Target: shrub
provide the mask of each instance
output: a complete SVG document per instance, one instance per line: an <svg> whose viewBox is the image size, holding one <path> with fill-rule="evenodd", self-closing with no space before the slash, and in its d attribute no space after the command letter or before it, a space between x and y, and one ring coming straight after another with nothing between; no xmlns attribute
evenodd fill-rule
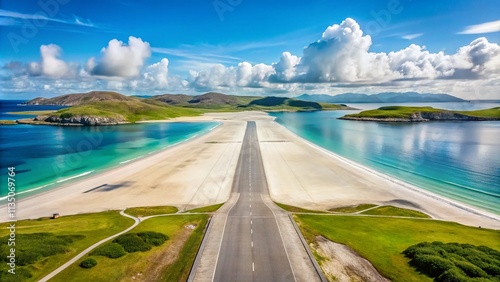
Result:
<svg viewBox="0 0 500 282"><path fill-rule="evenodd" d="M118 258L123 256L126 255L125 248L124 250L123 246L117 243L108 243L98 248L90 253L90 255L95 256L104 256L110 258Z"/></svg>
<svg viewBox="0 0 500 282"><path fill-rule="evenodd" d="M431 277L437 277L447 270L454 267L454 266L451 262L444 258L434 255L416 254L410 263L416 267L419 271Z"/></svg>
<svg viewBox="0 0 500 282"><path fill-rule="evenodd" d="M88 258L84 260L78 265L83 268L89 269L97 265L97 261L95 259L91 258Z"/></svg>
<svg viewBox="0 0 500 282"><path fill-rule="evenodd" d="M454 264L470 277L489 277L487 273L483 270L477 266L469 262L465 261L455 261Z"/></svg>
<svg viewBox="0 0 500 282"><path fill-rule="evenodd" d="M157 246L161 245L166 241L169 239L167 235L161 233L149 231L145 231L147 232L140 232L136 234L144 241L148 244L155 246Z"/></svg>
<svg viewBox="0 0 500 282"><path fill-rule="evenodd" d="M485 281L500 281L500 252L484 246L475 246L468 244L433 242L431 243L423 242L409 247L402 253L407 257L411 259L409 263L419 271L431 277L435 277L437 281L472 281L476 282Z"/></svg>
<svg viewBox="0 0 500 282"><path fill-rule="evenodd" d="M113 241L114 242L119 244L129 253L141 251L147 251L151 249L151 245L147 243L136 234L135 233L131 233L129 234L125 234L120 236Z"/></svg>
<svg viewBox="0 0 500 282"><path fill-rule="evenodd" d="M438 277L435 280L435 281L440 282L467 282L470 280L465 276L456 268L452 268L444 272Z"/></svg>
<svg viewBox="0 0 500 282"><path fill-rule="evenodd" d="M15 275L14 275L10 273L6 271L8 270L1 270L0 273L0 281L5 282L18 282L25 281L32 277L33 276L30 271L24 268L22 268L16 267Z"/></svg>

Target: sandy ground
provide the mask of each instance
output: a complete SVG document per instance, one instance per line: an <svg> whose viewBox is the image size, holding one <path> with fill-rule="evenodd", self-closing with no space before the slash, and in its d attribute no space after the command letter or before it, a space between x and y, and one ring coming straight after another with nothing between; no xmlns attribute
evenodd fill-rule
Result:
<svg viewBox="0 0 500 282"><path fill-rule="evenodd" d="M238 113L219 113L207 114L201 117L176 118L168 121L220 121L221 125L209 133L160 152L123 165L119 167L17 202L16 213L18 219L43 217L59 211L62 215L93 212L139 206L171 205L186 209L223 202L229 198L234 173L244 135L247 120L256 120L260 146L272 199L278 202L313 209L321 209L365 203L388 204L421 210L437 219L454 221L468 225L500 229L500 217L456 203L402 183L341 158L336 155L321 149L296 136L291 132L275 122L273 118L262 112L240 112ZM0 213L0 222L7 221L7 213Z"/></svg>
<svg viewBox="0 0 500 282"><path fill-rule="evenodd" d="M386 204L420 210L437 219L459 222L466 225L500 229L500 216L478 210L452 201L401 182L344 159L312 144L297 136L282 126L271 120L262 120L257 122L258 135L264 164L271 196L273 200L282 203L312 209L326 209L337 207L355 205L365 203Z"/></svg>
<svg viewBox="0 0 500 282"><path fill-rule="evenodd" d="M347 246L333 242L321 236L316 238L317 245L316 249L320 255L327 258L326 260L322 261L322 268L330 279L330 281L349 282L355 282L359 281L368 282L386 282L390 281L382 276L373 266L369 261L363 258Z"/></svg>
<svg viewBox="0 0 500 282"><path fill-rule="evenodd" d="M258 112L209 114L194 118L179 118L168 121L221 121L222 124L207 134L159 152L96 175L81 180L17 202L16 213L17 219L36 218L50 216L57 211L62 215L93 212L139 206L173 205L183 209L187 209L224 202L229 198L233 177L246 127L246 119L268 118L265 113ZM7 213L0 213L0 221L8 221ZM0 209L4 211L5 205Z"/></svg>

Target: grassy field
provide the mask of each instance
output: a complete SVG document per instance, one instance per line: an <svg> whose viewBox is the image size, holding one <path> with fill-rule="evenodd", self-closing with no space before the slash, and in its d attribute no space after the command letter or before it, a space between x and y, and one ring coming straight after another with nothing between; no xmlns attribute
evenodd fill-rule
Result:
<svg viewBox="0 0 500 282"><path fill-rule="evenodd" d="M425 218L429 218L431 217L426 214L415 210L406 209L392 206L382 206L363 212L360 214L373 215L398 216L406 217Z"/></svg>
<svg viewBox="0 0 500 282"><path fill-rule="evenodd" d="M329 211L343 213L354 213L368 209L377 206L373 204L361 204L359 205L351 206L341 207L329 209Z"/></svg>
<svg viewBox="0 0 500 282"><path fill-rule="evenodd" d="M152 207L143 207L127 208L125 212L130 215L137 217L144 217L153 215L168 214L172 214L178 212L178 208L171 206L154 206Z"/></svg>
<svg viewBox="0 0 500 282"><path fill-rule="evenodd" d="M457 113L459 113L472 116L481 117L495 117L500 118L500 107L496 107L494 108L481 110L469 111L457 111Z"/></svg>
<svg viewBox="0 0 500 282"><path fill-rule="evenodd" d="M188 210L185 212L192 213L210 213L215 212L225 203L220 203L222 204L218 204L204 207Z"/></svg>
<svg viewBox="0 0 500 282"><path fill-rule="evenodd" d="M469 116L488 118L500 118L500 107L488 109L471 111L451 111L430 107L419 107L397 106L387 106L376 109L363 111L357 114L352 114L346 115L346 117L363 118L410 118L410 115L417 112L424 113L433 113L446 112L457 113Z"/></svg>
<svg viewBox="0 0 500 282"><path fill-rule="evenodd" d="M62 254L58 254L40 259L36 263L29 266L15 268L18 270L24 268L30 271L33 276L28 281L36 281L46 275L90 245L104 238L119 232L133 224L133 220L122 216L116 211L111 211L107 212L69 216L64 216L55 220L47 218L43 218L36 220L24 220L16 222L16 235L46 232L54 234L50 236L85 236L81 239L77 239L67 246L67 252ZM21 250L38 244L34 241L19 241L16 246L17 250ZM0 237L8 236L9 232L6 228L9 225L3 222L0 226ZM1 263L0 270L6 270L6 264Z"/></svg>
<svg viewBox="0 0 500 282"><path fill-rule="evenodd" d="M129 122L135 122L143 120L159 120L173 118L183 116L194 116L202 114L200 110L169 106L156 101L152 101L144 102L140 100L134 101L117 101L111 100L109 101L105 101L93 102L79 106L75 106L57 111L55 114L66 117L84 115L88 115L106 117L113 117L122 116Z"/></svg>
<svg viewBox="0 0 500 282"><path fill-rule="evenodd" d="M170 238L162 245L154 248L146 252L141 252L129 253L119 258L113 259L101 256L91 256L91 257L97 261L97 265L90 269L84 269L79 266L79 263L90 256L88 255L59 274L52 281L132 281L136 280L141 281L181 281L185 280L194 261L198 248L203 236L203 232L209 216L207 215L172 215L174 216L157 217L146 220L130 232L135 233L145 231L153 231L165 234ZM193 230L187 227L190 226L197 226Z"/></svg>
<svg viewBox="0 0 500 282"><path fill-rule="evenodd" d="M410 246L425 241L431 242L435 241L464 243L478 245L484 245L500 251L500 231L470 227L455 223L430 220L414 219L343 216L297 214L293 216L298 223L305 238L310 244L315 242L315 237L321 235L332 241L347 245L363 257L369 260L382 275L394 281L402 281L406 282L417 281L433 281L428 277L419 273L409 266L408 259L401 253Z"/></svg>

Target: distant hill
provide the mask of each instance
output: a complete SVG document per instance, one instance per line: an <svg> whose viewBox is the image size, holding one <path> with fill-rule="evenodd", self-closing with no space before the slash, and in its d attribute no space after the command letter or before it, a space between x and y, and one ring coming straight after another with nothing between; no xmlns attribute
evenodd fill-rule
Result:
<svg viewBox="0 0 500 282"><path fill-rule="evenodd" d="M135 96L126 96L115 92L94 91L86 93L69 94L51 98L36 98L26 103L32 105L62 105L70 107L36 117L34 121L24 120L23 123L69 125L103 125L127 123L145 120L159 120L182 116L194 116L209 112L219 112L253 110L268 111L305 111L350 109L349 107L333 104L304 101L292 98L270 97L259 97L228 95L220 93L211 92L201 95L193 96L182 94L167 94L142 98Z"/></svg>
<svg viewBox="0 0 500 282"><path fill-rule="evenodd" d="M311 101L329 103L404 103L411 102L415 103L438 102L463 102L464 100L448 94L422 94L415 92L383 92L385 93L373 94L372 95L353 93L346 93L333 96L325 94L305 94L295 97L298 99L307 101Z"/></svg>
<svg viewBox="0 0 500 282"><path fill-rule="evenodd" d="M71 106L80 105L86 103L93 102L114 100L115 101L135 101L139 99L134 97L126 96L115 92L101 91L93 91L86 93L68 94L51 98L46 98L40 97L29 101L25 104L32 105L50 105Z"/></svg>

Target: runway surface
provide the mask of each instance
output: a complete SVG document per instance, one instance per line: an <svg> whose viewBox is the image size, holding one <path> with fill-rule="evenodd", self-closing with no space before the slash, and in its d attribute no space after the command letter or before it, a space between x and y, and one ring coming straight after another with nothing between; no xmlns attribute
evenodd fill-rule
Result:
<svg viewBox="0 0 500 282"><path fill-rule="evenodd" d="M259 146L255 122L249 120L246 130L236 170L232 192L240 194L238 201L229 212L225 226L215 271L213 281L295 281L295 279L274 214L263 201L261 195L268 194L268 189Z"/></svg>

